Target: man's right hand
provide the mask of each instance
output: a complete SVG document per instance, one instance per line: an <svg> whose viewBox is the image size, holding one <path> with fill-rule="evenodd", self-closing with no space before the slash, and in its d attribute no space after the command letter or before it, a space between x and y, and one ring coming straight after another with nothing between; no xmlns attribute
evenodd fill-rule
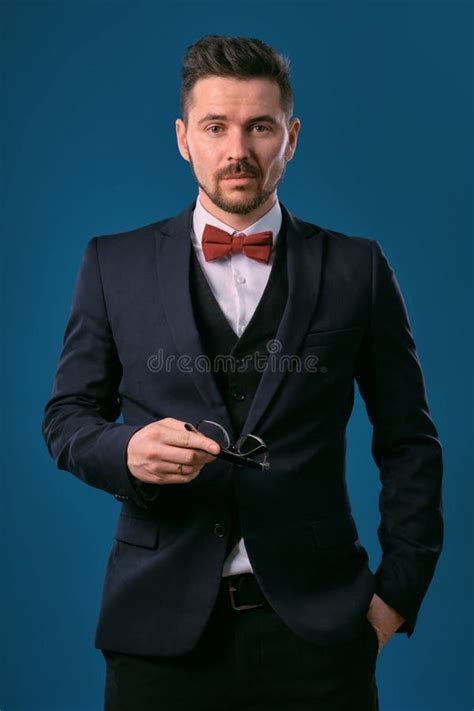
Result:
<svg viewBox="0 0 474 711"><path fill-rule="evenodd" d="M140 481L151 484L176 484L187 483L197 477L204 465L214 460L220 449L219 445L211 439L200 433L187 431L184 427L185 422L172 418L165 418L148 425L139 430L130 438L127 449L127 465L131 474Z"/></svg>

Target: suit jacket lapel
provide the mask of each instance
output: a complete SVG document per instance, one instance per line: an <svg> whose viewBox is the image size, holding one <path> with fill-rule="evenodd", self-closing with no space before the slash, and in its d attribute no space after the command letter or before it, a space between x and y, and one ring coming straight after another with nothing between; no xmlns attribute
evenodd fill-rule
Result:
<svg viewBox="0 0 474 711"><path fill-rule="evenodd" d="M190 234L192 226L192 216L195 204L195 200L191 205L166 223L156 235L156 265L158 272L158 279L165 315L178 352L183 358L183 370L189 370L190 381L196 388L205 406L205 418L217 421L232 433L231 420L208 362L194 316L189 279L189 272L192 244Z"/></svg>
<svg viewBox="0 0 474 711"><path fill-rule="evenodd" d="M323 231L318 227L295 218L280 201L281 207L286 226L287 263L288 285L288 300L274 340L275 352L269 356L268 364L262 375L245 422L243 428L243 432L257 434L258 424L285 375L284 363L281 362L282 357L295 355L307 331L317 304L317 299L320 287L321 270L323 254Z"/></svg>
<svg viewBox="0 0 474 711"><path fill-rule="evenodd" d="M196 388L206 407L206 418L220 422L229 432L233 431L230 415L220 393L215 379L209 367L195 367L200 363L205 366L208 362L194 317L189 280L189 272L192 244L190 236L195 201L161 227L156 236L156 266L165 315L178 352L184 359L184 369L189 368L190 380ZM322 254L322 229L297 219L280 203L286 228L288 287L288 300L275 339L278 350L269 357L269 366L264 370L243 428L243 432L251 432L255 430L285 374L285 370L280 364L282 356L296 354L305 335L317 303L320 281Z"/></svg>

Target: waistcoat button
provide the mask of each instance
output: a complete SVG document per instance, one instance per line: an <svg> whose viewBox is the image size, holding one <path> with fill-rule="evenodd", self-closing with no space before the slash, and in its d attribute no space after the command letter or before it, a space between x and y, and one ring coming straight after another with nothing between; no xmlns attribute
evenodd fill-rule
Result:
<svg viewBox="0 0 474 711"><path fill-rule="evenodd" d="M226 530L224 525L217 523L214 527L214 533L217 537L222 538L225 534Z"/></svg>
<svg viewBox="0 0 474 711"><path fill-rule="evenodd" d="M246 397L244 393L237 391L236 391L232 393L232 394L234 398L235 399L239 401L243 401L245 398Z"/></svg>

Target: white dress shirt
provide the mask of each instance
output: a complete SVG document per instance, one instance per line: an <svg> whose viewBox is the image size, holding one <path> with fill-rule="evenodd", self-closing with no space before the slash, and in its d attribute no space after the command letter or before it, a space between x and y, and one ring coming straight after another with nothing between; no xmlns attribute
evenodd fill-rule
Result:
<svg viewBox="0 0 474 711"><path fill-rule="evenodd" d="M213 294L226 318L237 336L241 336L250 320L258 304L265 289L275 257L274 249L282 222L281 208L277 197L271 209L254 223L242 231L235 230L218 218L214 216L203 207L198 196L193 214L191 237L196 256ZM206 223L227 231L230 235L243 234L247 235L263 231L273 231L272 253L268 265L247 257L244 253L229 254L219 259L207 262L202 251L201 239ZM253 572L245 547L244 539L241 538L224 562L223 576L238 574L246 572Z"/></svg>

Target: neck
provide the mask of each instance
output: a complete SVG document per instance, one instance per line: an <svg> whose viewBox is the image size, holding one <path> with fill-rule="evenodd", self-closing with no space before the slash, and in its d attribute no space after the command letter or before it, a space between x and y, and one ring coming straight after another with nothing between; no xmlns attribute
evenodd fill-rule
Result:
<svg viewBox="0 0 474 711"><path fill-rule="evenodd" d="M276 191L261 205L250 213L243 214L239 214L228 212L216 206L203 191L199 190L199 200L204 208L215 217L225 222L228 226L237 231L245 231L246 228L253 224L270 210L276 202Z"/></svg>

